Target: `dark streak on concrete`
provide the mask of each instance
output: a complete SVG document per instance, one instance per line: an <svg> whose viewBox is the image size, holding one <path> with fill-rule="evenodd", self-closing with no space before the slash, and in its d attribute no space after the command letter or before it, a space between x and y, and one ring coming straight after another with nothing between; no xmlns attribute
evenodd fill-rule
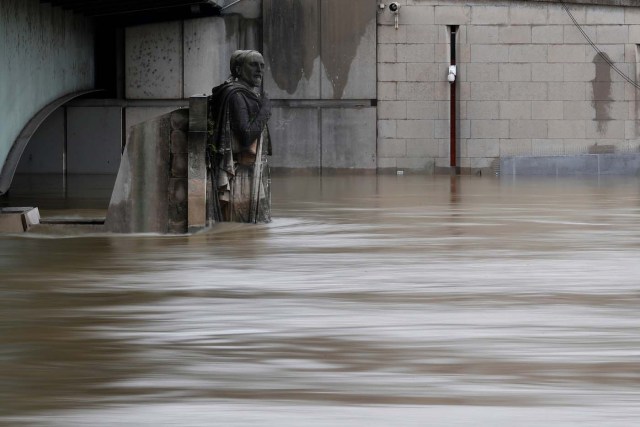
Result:
<svg viewBox="0 0 640 427"><path fill-rule="evenodd" d="M309 81L313 72L313 64L319 53L317 32L318 0L264 0L264 39L270 58L269 62L273 78L279 88L290 94L295 93L299 83L303 76Z"/></svg>
<svg viewBox="0 0 640 427"><path fill-rule="evenodd" d="M596 67L596 77L591 81L592 85L593 93L592 105L595 110L596 115L597 127L599 133L603 133L607 131L608 122L611 118L609 113L611 101L611 85L612 81L611 74L611 69L609 65L605 60L610 60L606 53L596 54L592 61Z"/></svg>
<svg viewBox="0 0 640 427"><path fill-rule="evenodd" d="M371 20L376 18L375 6L368 1L352 1L346 2L342 0L323 0L322 5L322 50L321 55L323 64L333 87L333 99L341 99L348 81L352 63L355 58L359 46Z"/></svg>
<svg viewBox="0 0 640 427"><path fill-rule="evenodd" d="M223 16L224 21L225 35L225 41L230 42L234 36L238 35L238 20L236 16Z"/></svg>

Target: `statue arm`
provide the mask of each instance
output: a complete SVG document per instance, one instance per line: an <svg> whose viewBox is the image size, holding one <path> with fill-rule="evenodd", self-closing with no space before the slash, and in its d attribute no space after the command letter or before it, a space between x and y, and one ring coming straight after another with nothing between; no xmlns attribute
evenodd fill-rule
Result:
<svg viewBox="0 0 640 427"><path fill-rule="evenodd" d="M231 115L231 128L240 141L241 146L246 149L250 147L252 143L259 138L270 116L270 105L269 100L265 98L263 103L259 107L257 114L251 112L247 102L256 102L252 100L246 101L244 95L237 94L231 97L230 101Z"/></svg>

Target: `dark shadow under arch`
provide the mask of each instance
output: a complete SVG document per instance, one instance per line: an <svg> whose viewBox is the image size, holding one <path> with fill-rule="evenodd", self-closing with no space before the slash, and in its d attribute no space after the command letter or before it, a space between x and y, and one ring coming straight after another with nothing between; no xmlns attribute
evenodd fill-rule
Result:
<svg viewBox="0 0 640 427"><path fill-rule="evenodd" d="M11 147L0 172L0 195L5 194L9 189L21 157L27 145L36 131L46 119L50 115L58 108L74 99L91 93L100 92L101 90L92 89L83 91L74 92L63 96L55 100L44 107L29 120L13 143Z"/></svg>

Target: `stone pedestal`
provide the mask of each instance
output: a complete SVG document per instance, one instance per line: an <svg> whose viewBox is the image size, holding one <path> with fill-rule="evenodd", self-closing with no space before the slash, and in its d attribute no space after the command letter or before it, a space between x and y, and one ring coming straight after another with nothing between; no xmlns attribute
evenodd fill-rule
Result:
<svg viewBox="0 0 640 427"><path fill-rule="evenodd" d="M189 109L180 109L133 126L130 132L108 211L105 225L106 231L126 233L146 232L165 233L192 233L207 227L206 202L206 188L207 180L206 155L208 116L208 97L204 95L191 97Z"/></svg>
<svg viewBox="0 0 640 427"><path fill-rule="evenodd" d="M127 142L105 222L106 231L126 233L148 232L163 233L187 233L187 135L189 123L189 110L179 109L132 127Z"/></svg>
<svg viewBox="0 0 640 427"><path fill-rule="evenodd" d="M208 97L204 95L190 97L189 112L188 153L188 232L195 232L204 228L207 226L206 203L206 187L207 181L206 158L207 131L208 115Z"/></svg>

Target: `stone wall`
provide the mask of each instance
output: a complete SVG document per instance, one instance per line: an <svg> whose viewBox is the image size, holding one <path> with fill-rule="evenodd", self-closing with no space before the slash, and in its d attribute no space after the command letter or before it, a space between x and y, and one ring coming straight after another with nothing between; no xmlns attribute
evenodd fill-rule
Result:
<svg viewBox="0 0 640 427"><path fill-rule="evenodd" d="M430 172L435 168L449 166L449 85L446 74L450 59L449 26L459 25L457 49L458 75L457 125L459 164L467 172L492 171L499 158L511 156L569 155L593 152L594 148L601 145L612 147L616 153L639 151L638 91L604 62L583 36L559 3L538 1L448 1L402 0L399 18L399 29L395 30L393 15L386 9L378 14L378 166L382 169ZM569 9L586 33L621 71L635 80L640 40L640 8L577 4L570 4Z"/></svg>

